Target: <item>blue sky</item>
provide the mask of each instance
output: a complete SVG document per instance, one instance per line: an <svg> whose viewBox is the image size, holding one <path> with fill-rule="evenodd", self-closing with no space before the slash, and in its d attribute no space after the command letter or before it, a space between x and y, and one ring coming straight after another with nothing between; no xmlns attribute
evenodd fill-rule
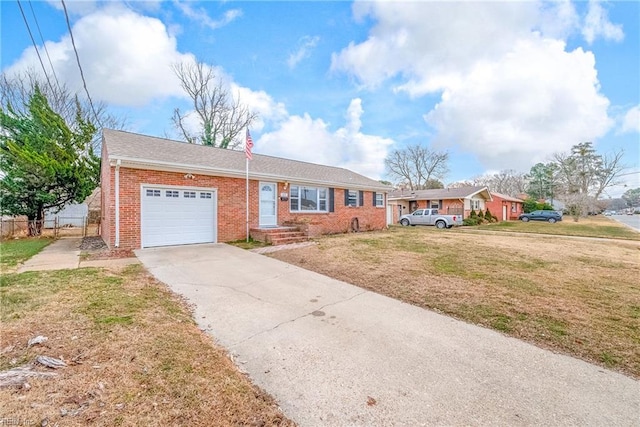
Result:
<svg viewBox="0 0 640 427"><path fill-rule="evenodd" d="M113 112L127 117L127 130L157 136L177 137L170 120L174 108L190 109L169 66L173 63L199 61L211 66L231 91L261 116L251 129L257 153L346 167L374 178L385 178L384 159L391 150L419 142L452 154L446 184L505 169L527 172L531 166L580 142L593 141L600 153L623 149L628 171L624 183L607 191L614 198L630 187L640 187L640 3L635 1L479 2L297 2L67 1L73 33L91 97L106 103ZM48 71L52 65L59 79L76 91L82 88L60 1L21 1ZM30 68L42 70L16 2L0 2L2 40L1 63L3 72L10 74ZM31 9L32 7L52 63L46 58Z"/></svg>

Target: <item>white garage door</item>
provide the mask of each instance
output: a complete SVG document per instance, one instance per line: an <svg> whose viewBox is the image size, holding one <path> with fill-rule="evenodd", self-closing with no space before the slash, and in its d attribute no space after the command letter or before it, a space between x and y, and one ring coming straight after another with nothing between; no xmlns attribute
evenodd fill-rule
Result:
<svg viewBox="0 0 640 427"><path fill-rule="evenodd" d="M175 245L216 242L216 210L217 194L214 190L177 188L143 187L141 198L141 247L149 247Z"/></svg>

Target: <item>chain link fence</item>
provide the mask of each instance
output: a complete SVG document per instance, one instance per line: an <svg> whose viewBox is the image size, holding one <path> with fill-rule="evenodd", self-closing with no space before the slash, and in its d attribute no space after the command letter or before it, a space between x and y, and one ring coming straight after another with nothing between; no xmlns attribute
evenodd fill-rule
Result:
<svg viewBox="0 0 640 427"><path fill-rule="evenodd" d="M98 236L100 231L99 223L90 220L90 216L74 217L56 217L52 219L40 220L29 220L24 217L3 217L0 226L0 239L4 240L8 239L24 237L31 235L35 236L54 237L74 236L79 237Z"/></svg>

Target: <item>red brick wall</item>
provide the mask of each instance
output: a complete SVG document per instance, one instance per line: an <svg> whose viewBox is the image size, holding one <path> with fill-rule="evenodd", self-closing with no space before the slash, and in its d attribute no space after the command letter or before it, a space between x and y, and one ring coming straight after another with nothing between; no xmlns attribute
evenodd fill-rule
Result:
<svg viewBox="0 0 640 427"><path fill-rule="evenodd" d="M495 195L492 195L493 201L486 201L485 203L486 207L490 209L491 214L497 217L499 221L503 221L503 214L502 207L504 203L507 208L507 220L517 220L519 215L523 212L523 204L520 202L515 202L516 208L515 212L512 212L512 202Z"/></svg>
<svg viewBox="0 0 640 427"><path fill-rule="evenodd" d="M363 205L355 207L351 206L345 206L345 189L336 189L334 191L334 212L322 213L306 213L290 212L289 201L278 201L278 214L279 224L291 223L304 225L310 236L340 233L351 231L352 221L356 217L360 231L378 230L386 227L386 207L373 207L373 191L363 191ZM278 186L278 194L285 192L284 186L281 182Z"/></svg>
<svg viewBox="0 0 640 427"><path fill-rule="evenodd" d="M180 173L133 169L120 167L120 248L139 248L141 239L140 212L140 196L142 184L208 188L217 189L217 238L220 243L246 238L246 198L245 191L246 181L242 179L200 175L196 174L194 179L185 179L184 173ZM335 212L329 213L306 214L290 213L289 202L278 199L278 225L288 222L302 223L307 226L311 235L347 232L353 218L358 218L360 231L386 228L386 212L384 207L374 207L372 191L364 192L364 204L360 207L344 207L344 190L335 188L334 197ZM103 239L112 248L115 242L115 194L109 189L114 188L115 166L103 168L103 181L106 185L106 191L103 191ZM257 227L259 222L258 193L258 181L250 180L250 227ZM285 192L283 183L279 183L277 194Z"/></svg>

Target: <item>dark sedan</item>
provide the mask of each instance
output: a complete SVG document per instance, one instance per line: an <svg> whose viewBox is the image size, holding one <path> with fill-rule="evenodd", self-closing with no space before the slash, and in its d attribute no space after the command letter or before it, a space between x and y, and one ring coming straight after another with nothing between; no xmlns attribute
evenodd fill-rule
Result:
<svg viewBox="0 0 640 427"><path fill-rule="evenodd" d="M562 220L562 216L558 212L549 210L538 210L528 213L524 213L519 216L519 219L524 222L527 222L531 220L542 221L547 221L550 223L554 223Z"/></svg>

